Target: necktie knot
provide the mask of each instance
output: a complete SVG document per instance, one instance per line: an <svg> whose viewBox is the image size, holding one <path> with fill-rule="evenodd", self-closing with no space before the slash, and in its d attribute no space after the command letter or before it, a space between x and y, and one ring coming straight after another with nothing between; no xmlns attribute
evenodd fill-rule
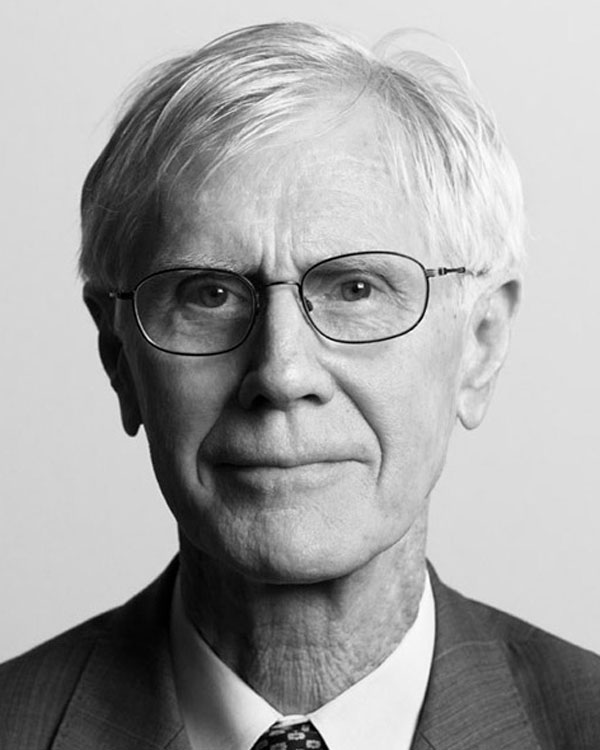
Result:
<svg viewBox="0 0 600 750"><path fill-rule="evenodd" d="M329 750L320 734L310 721L306 720L292 724L284 724L276 721L258 740L251 750Z"/></svg>

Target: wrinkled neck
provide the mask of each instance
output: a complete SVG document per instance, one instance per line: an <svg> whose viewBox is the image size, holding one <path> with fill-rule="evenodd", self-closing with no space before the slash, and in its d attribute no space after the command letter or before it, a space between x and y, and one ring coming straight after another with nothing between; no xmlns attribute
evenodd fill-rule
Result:
<svg viewBox="0 0 600 750"><path fill-rule="evenodd" d="M397 647L415 620L423 591L426 571L425 552L427 513L427 507L401 540L352 573L341 578L308 584L273 584L252 580L196 549L181 534L181 583L184 608L189 619L220 658L261 696L284 714L310 712L331 700L374 669Z"/></svg>

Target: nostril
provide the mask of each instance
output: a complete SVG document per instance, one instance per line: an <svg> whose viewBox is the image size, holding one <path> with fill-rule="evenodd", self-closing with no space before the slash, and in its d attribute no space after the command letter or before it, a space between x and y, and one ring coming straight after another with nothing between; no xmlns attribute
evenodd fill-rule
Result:
<svg viewBox="0 0 600 750"><path fill-rule="evenodd" d="M239 393L239 402L243 409L258 412L270 411L274 409L287 411L302 403L318 406L330 400L318 387L309 389L303 388L286 389L280 387L272 388L266 387L263 383L257 381L244 384Z"/></svg>

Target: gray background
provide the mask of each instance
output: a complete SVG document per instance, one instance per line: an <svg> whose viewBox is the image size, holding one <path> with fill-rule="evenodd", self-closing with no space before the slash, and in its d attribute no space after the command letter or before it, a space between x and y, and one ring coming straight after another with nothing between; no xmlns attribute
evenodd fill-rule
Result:
<svg viewBox="0 0 600 750"><path fill-rule="evenodd" d="M0 28L2 91L2 235L1 311L2 315L0 525L0 660L126 598L157 574L176 549L175 527L154 483L143 437L131 441L121 432L116 402L97 361L94 329L82 305L75 267L78 233L77 201L83 177L108 136L117 95L148 64L197 46L234 27L270 20L293 19L314 21L352 32L369 44L396 27L427 27L455 45L466 61L476 84L497 114L524 176L530 227L530 260L525 299L513 341L513 349L485 424L473 434L456 429L446 472L433 498L430 555L444 579L469 594L513 612L582 645L600 651L600 601L597 584L600 527L599 456L600 439L598 273L599 130L598 80L600 39L597 2L577 0L560 4L537 1L425 0L388 1L255 0L251 3L129 0L108 2L4 0Z"/></svg>

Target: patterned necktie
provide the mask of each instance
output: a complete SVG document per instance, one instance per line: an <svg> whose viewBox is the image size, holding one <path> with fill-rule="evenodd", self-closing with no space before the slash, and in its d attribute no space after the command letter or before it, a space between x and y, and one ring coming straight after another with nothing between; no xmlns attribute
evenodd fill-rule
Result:
<svg viewBox="0 0 600 750"><path fill-rule="evenodd" d="M284 724L277 722L270 727L258 740L251 750L328 750L326 743L310 721L306 720L301 722L292 724Z"/></svg>

